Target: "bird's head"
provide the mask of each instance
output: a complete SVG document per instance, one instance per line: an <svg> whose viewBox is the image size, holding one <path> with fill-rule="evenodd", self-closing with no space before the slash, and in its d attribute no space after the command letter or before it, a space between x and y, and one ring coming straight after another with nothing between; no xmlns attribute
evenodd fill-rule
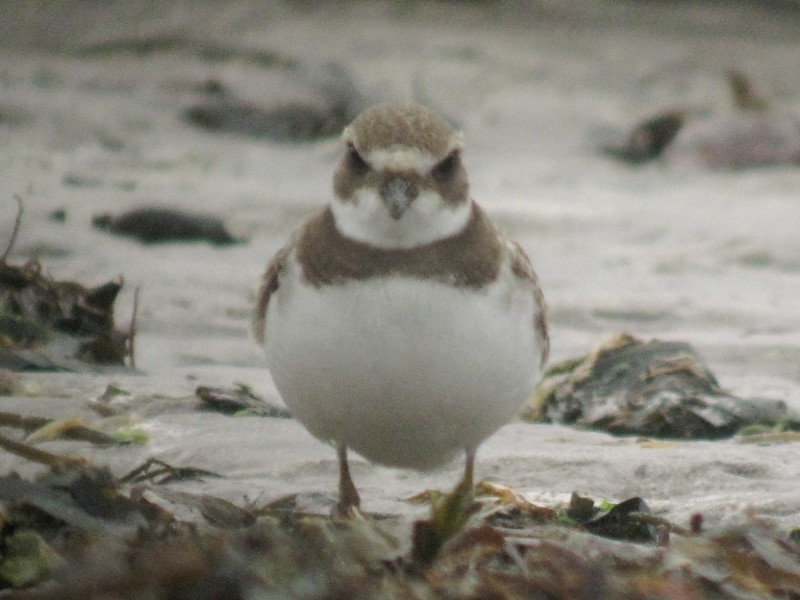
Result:
<svg viewBox="0 0 800 600"><path fill-rule="evenodd" d="M454 235L463 229L471 214L467 175L461 160L462 137L443 117L426 107L416 104L385 103L372 106L359 115L343 132L343 152L334 176L334 198L331 204L336 224L341 233L350 238L384 248L407 248L426 244Z"/></svg>

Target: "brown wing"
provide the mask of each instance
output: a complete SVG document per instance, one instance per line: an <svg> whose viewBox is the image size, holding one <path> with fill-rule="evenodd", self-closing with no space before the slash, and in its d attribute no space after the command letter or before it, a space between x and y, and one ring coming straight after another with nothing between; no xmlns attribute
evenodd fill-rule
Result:
<svg viewBox="0 0 800 600"><path fill-rule="evenodd" d="M292 249L292 241L280 249L272 259L268 265L262 280L258 295L256 307L254 312L252 326L254 335L256 340L259 344L263 345L265 341L266 327L266 315L269 302L272 295L280 287L280 277L286 266L286 262Z"/></svg>
<svg viewBox="0 0 800 600"><path fill-rule="evenodd" d="M543 369L549 357L550 342L546 316L547 309L545 299L536 274L526 253L517 242L509 239L512 256L511 269L515 275L530 282L536 308L532 324L540 343L541 349L540 365Z"/></svg>

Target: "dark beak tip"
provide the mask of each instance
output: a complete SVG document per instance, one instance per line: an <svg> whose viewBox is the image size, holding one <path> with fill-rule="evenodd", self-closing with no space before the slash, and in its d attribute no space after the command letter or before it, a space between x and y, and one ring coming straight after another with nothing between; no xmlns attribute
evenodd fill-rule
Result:
<svg viewBox="0 0 800 600"><path fill-rule="evenodd" d="M395 220L400 220L408 208L418 194L416 186L401 178L396 178L382 185L380 191L381 198L386 205L390 216Z"/></svg>

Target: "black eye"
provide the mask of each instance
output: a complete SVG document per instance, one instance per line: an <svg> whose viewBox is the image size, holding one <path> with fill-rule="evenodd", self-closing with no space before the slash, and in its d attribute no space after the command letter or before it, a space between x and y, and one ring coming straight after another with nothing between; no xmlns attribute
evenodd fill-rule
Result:
<svg viewBox="0 0 800 600"><path fill-rule="evenodd" d="M458 150L453 150L449 155L434 167L431 173L435 180L441 183L445 183L452 179L459 169L460 163L460 155Z"/></svg>
<svg viewBox="0 0 800 600"><path fill-rule="evenodd" d="M361 156L352 143L347 143L347 161L352 171L357 174L362 175L366 173L370 170L370 166Z"/></svg>

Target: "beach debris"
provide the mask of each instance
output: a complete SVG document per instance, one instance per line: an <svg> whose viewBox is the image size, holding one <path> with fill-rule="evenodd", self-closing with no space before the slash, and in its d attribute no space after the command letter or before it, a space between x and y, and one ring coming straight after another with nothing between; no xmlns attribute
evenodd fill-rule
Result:
<svg viewBox="0 0 800 600"><path fill-rule="evenodd" d="M479 506L477 513L481 521L493 526L506 529L523 529L534 526L557 522L564 516L551 507L542 506L531 502L518 492L507 486L481 481L476 484L475 499ZM569 521L570 525L581 520L573 518ZM582 520L589 520L593 513Z"/></svg>
<svg viewBox="0 0 800 600"><path fill-rule="evenodd" d="M589 520L582 523L583 527L588 531L597 535L608 538L636 542L654 542L658 539L655 526L639 519L639 515L649 515L651 511L643 499L639 497L633 497L610 506L605 510L601 510Z"/></svg>
<svg viewBox="0 0 800 600"><path fill-rule="evenodd" d="M473 496L464 485L459 485L449 494L428 490L409 499L414 502L428 501L431 506L431 518L413 522L410 559L417 567L430 565L453 544L464 544L463 537L475 535L475 528L491 527L510 535L514 532L550 525L560 525L585 531L604 538L637 543L656 543L660 538L658 529L663 529L667 537L670 531L685 535L690 534L689 530L652 515L647 503L640 497L629 498L616 503L604 501L596 505L594 500L573 493L568 507L562 511L532 503L521 494L507 487L481 481L475 488ZM484 531L480 535L498 535Z"/></svg>
<svg viewBox="0 0 800 600"><path fill-rule="evenodd" d="M134 483L151 482L159 485L178 481L182 481L196 479L202 479L208 477L220 478L223 475L210 471L193 467L176 467L156 458L150 458L143 463L130 471L119 479L120 483Z"/></svg>
<svg viewBox="0 0 800 600"><path fill-rule="evenodd" d="M12 474L0 477L0 500L9 512L19 511L6 518L37 527L37 532L44 537L49 537L65 525L86 532L106 532L114 526L122 526L132 530L146 521L138 503L122 493L116 480L108 469L85 463L74 463L42 473L35 481L29 481Z"/></svg>
<svg viewBox="0 0 800 600"><path fill-rule="evenodd" d="M101 395L95 399L89 399L86 403L86 407L102 417L112 417L120 414L122 412L112 402L119 397L128 398L132 395L127 391L110 382Z"/></svg>
<svg viewBox="0 0 800 600"><path fill-rule="evenodd" d="M195 394L200 401L203 408L229 415L248 415L281 418L291 418L291 413L288 409L268 403L264 398L256 394L248 385L238 384L232 388L227 388L207 386L198 386L195 390Z"/></svg>
<svg viewBox="0 0 800 600"><path fill-rule="evenodd" d="M197 506L199 511L207 523L217 528L230 529L238 529L251 526L256 523L256 516L253 510L241 507L231 502L207 494L199 495Z"/></svg>
<svg viewBox="0 0 800 600"><path fill-rule="evenodd" d="M671 164L693 164L715 169L741 169L773 165L800 165L800 117L770 106L769 102L757 93L749 77L740 71L731 68L725 73L734 112L704 114L684 108L661 112L638 123L619 141L601 144L600 151L608 156L631 164L640 165L661 157Z"/></svg>
<svg viewBox="0 0 800 600"><path fill-rule="evenodd" d="M740 431L737 437L737 441L742 444L767 445L786 443L800 442L800 428L797 423L791 421L786 424L780 423L770 427L764 426L760 426L754 429L759 429L762 431L757 431L753 429L746 431ZM788 427L795 427L794 431L786 429Z"/></svg>
<svg viewBox="0 0 800 600"><path fill-rule="evenodd" d="M652 340L645 343L626 333L619 333L600 343L587 356L554 365L545 374L524 418L604 430L614 434L686 439L718 439L732 436L746 426L757 424L798 423L783 401L738 397L722 389L700 355L686 342Z"/></svg>
<svg viewBox="0 0 800 600"><path fill-rule="evenodd" d="M655 116L650 117L635 125L622 141L608 144L601 146L601 151L610 157L621 160L630 164L641 164L651 161L660 157L665 149L672 141L686 122L687 114L686 110L669 110Z"/></svg>
<svg viewBox="0 0 800 600"><path fill-rule="evenodd" d="M328 63L319 68L298 70L298 77L306 79L310 92L307 99L286 101L263 105L239 97L218 79L204 82L200 88L203 95L184 111L183 119L190 124L215 133L233 133L285 143L307 142L337 136L353 119L366 104L345 67L334 63Z"/></svg>
<svg viewBox="0 0 800 600"><path fill-rule="evenodd" d="M255 506L249 503L243 507L229 501L207 494L196 494L172 489L168 487L160 486L156 488L148 487L148 493L152 494L152 498L169 503L174 508L188 508L198 513L204 522L216 528L233 530L251 526L255 523L262 510L256 510ZM165 504L160 503L163 509Z"/></svg>
<svg viewBox="0 0 800 600"><path fill-rule="evenodd" d="M18 588L32 585L44 579L58 566L64 563L63 559L47 545L47 544L35 531L23 530L9 535L3 540L4 550L4 557L0 565L0 581L6 580L12 587Z"/></svg>
<svg viewBox="0 0 800 600"><path fill-rule="evenodd" d="M14 440L3 435L0 435L0 448L30 461L51 467L56 468L73 465L81 465L86 462L81 458L67 455L53 453L37 448L30 444Z"/></svg>
<svg viewBox="0 0 800 600"><path fill-rule="evenodd" d="M739 110L765 111L770 108L769 104L766 99L759 95L749 77L744 73L735 69L728 69L725 74L731 95L733 107Z"/></svg>
<svg viewBox="0 0 800 600"><path fill-rule="evenodd" d="M456 536L464 531L471 515L477 510L478 506L474 500L474 491L471 481L462 480L449 494L433 494L430 499L431 505L431 514L429 519L413 522L411 558L415 565L424 566L430 565L440 553L445 545Z"/></svg>
<svg viewBox="0 0 800 600"><path fill-rule="evenodd" d="M245 240L234 237L228 230L222 219L211 215L188 212L180 209L161 206L138 207L115 216L107 214L93 216L92 224L95 228L122 236L133 238L145 244L152 244L182 242L207 242L214 245L228 245L241 243Z"/></svg>
<svg viewBox="0 0 800 600"><path fill-rule="evenodd" d="M116 330L114 323L114 303L123 283L119 281L111 281L93 288L88 288L75 281L57 281L46 274L41 264L35 259L20 265L10 264L7 259L19 230L23 209L21 200L17 197L18 206L17 219L5 252L0 257L0 351L0 367L14 371L31 370L86 370L89 365L123 366L132 356L129 345L132 333Z"/></svg>
<svg viewBox="0 0 800 600"><path fill-rule="evenodd" d="M22 429L27 432L26 443L62 438L85 441L95 444L113 444L118 442L112 436L87 426L82 420L74 418L57 420L41 417L23 416L6 412L0 412L0 426Z"/></svg>
<svg viewBox="0 0 800 600"><path fill-rule="evenodd" d="M518 522L512 527L492 524L498 505L529 505L520 492L494 484L478 484L475 497L434 495L439 506L459 504L469 510L431 516L454 525L432 554L418 554L429 547L408 546L400 520L377 520L361 513L345 519L303 514L276 514L269 504L260 509L251 502L241 505L208 494L194 494L142 480L126 483L102 466L74 463L50 469L32 481L12 474L0 478L0 594L16 588L30 600L112 597L121 600L140 598L319 597L353 597L393 599L449 597L455 600L478 598L607 598L611 600L652 597L677 600L705 597L724 599L752 597L774 599L800 596L800 548L791 535L754 518L744 524L706 534L699 526L681 527L650 514L641 497L611 504L574 495L566 512L570 517ZM653 529L659 533L656 539L638 536ZM173 512L163 503L192 510Z"/></svg>

